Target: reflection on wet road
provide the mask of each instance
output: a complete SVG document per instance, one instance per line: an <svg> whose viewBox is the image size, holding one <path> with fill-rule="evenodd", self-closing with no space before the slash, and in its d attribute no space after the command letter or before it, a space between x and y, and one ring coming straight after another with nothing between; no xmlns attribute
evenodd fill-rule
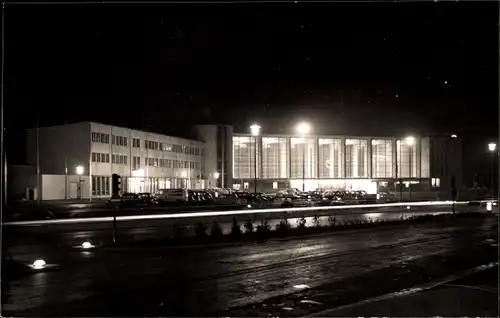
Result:
<svg viewBox="0 0 500 318"><path fill-rule="evenodd" d="M220 312L227 308L258 302L273 296L294 292L301 288L310 288L414 259L447 252L474 241L476 236L485 234L495 221L490 221L448 228L400 227L376 231L362 231L304 238L300 240L276 240L239 246L184 248L142 248L119 251L104 247L83 253L76 249L54 249L54 259L61 267L57 271L35 274L10 283L10 296L4 307L8 314L27 316L33 315L126 316L136 315L187 316L205 315L212 312Z"/></svg>

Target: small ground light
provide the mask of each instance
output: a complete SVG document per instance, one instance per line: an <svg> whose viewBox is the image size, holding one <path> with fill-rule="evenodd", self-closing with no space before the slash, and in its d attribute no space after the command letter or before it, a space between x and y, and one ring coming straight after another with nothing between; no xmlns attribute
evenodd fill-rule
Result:
<svg viewBox="0 0 500 318"><path fill-rule="evenodd" d="M87 241L83 243L82 243L81 247L84 249L89 249L94 247L95 246L91 244L91 243Z"/></svg>
<svg viewBox="0 0 500 318"><path fill-rule="evenodd" d="M37 259L37 261L36 259L32 265L33 269L42 269L46 266L46 262L45 261L41 259Z"/></svg>
<svg viewBox="0 0 500 318"><path fill-rule="evenodd" d="M249 208L253 207L249 204L246 206Z"/></svg>
<svg viewBox="0 0 500 318"><path fill-rule="evenodd" d="M410 210L412 208L409 206L407 206L407 209Z"/></svg>

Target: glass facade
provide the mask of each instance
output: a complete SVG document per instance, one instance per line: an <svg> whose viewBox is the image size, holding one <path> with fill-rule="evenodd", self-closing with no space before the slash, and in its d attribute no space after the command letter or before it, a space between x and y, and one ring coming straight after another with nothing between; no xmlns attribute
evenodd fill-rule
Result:
<svg viewBox="0 0 500 318"><path fill-rule="evenodd" d="M364 178L368 177L368 146L367 148L368 141L365 139L346 139L345 147L346 173L346 178Z"/></svg>
<svg viewBox="0 0 500 318"><path fill-rule="evenodd" d="M340 139L320 138L318 142L319 146L319 151L318 149L319 157L319 178L341 178L342 160L342 140Z"/></svg>
<svg viewBox="0 0 500 318"><path fill-rule="evenodd" d="M429 139L414 140L410 142L406 139L401 140L378 138L366 138L314 137L258 136L256 145L256 137L249 135L239 135L233 137L233 179L255 179L255 164L257 160L257 178L269 180L278 179L330 179L356 179L367 178L380 179L429 177Z"/></svg>
<svg viewBox="0 0 500 318"><path fill-rule="evenodd" d="M262 178L267 179L288 178L289 157L288 146L288 142L286 137L262 137Z"/></svg>
<svg viewBox="0 0 500 318"><path fill-rule="evenodd" d="M258 148L256 149L256 138L253 136L234 136L233 139L233 177L240 179L251 178L255 178L256 160L256 151L257 149L257 158L259 157ZM259 169L258 171L260 165L257 165L257 175L259 175Z"/></svg>
<svg viewBox="0 0 500 318"><path fill-rule="evenodd" d="M398 174L398 178L407 178L409 177L416 178L418 174L417 167L416 143L414 142L410 144L405 140L398 140L397 143L397 154L396 152L397 160Z"/></svg>
<svg viewBox="0 0 500 318"><path fill-rule="evenodd" d="M393 153L393 144L392 140L372 140L372 154L371 152L372 160L372 178L393 178Z"/></svg>
<svg viewBox="0 0 500 318"><path fill-rule="evenodd" d="M298 138L292 137L290 142L291 146L290 152L291 162L291 174L290 178L317 178L317 149L316 138Z"/></svg>

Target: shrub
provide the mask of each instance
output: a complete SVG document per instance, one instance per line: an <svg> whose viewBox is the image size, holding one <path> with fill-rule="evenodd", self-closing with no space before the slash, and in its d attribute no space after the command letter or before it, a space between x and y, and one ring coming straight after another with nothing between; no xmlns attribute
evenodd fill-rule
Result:
<svg viewBox="0 0 500 318"><path fill-rule="evenodd" d="M338 225L335 216L329 216L328 219L329 227L334 227Z"/></svg>
<svg viewBox="0 0 500 318"><path fill-rule="evenodd" d="M244 226L245 230L245 233L253 233L254 229L254 221L252 220L247 220L249 221L245 222Z"/></svg>
<svg viewBox="0 0 500 318"><path fill-rule="evenodd" d="M321 227L320 219L318 215L315 215L313 219L313 226L316 227Z"/></svg>
<svg viewBox="0 0 500 318"><path fill-rule="evenodd" d="M270 225L269 224L268 220L261 220L261 224L257 226L257 233L261 233L260 234L269 232L271 229Z"/></svg>
<svg viewBox="0 0 500 318"><path fill-rule="evenodd" d="M207 231L207 226L202 222L198 222L195 229L195 234L196 238L201 239L205 239L208 235L206 231Z"/></svg>
<svg viewBox="0 0 500 318"><path fill-rule="evenodd" d="M239 236L243 233L242 232L241 228L236 219L236 218L233 217L233 221L231 229L231 236Z"/></svg>
<svg viewBox="0 0 500 318"><path fill-rule="evenodd" d="M211 229L210 234L212 238L218 238L222 237L223 233L219 223L217 221L213 221Z"/></svg>
<svg viewBox="0 0 500 318"><path fill-rule="evenodd" d="M307 224L305 217L303 216L297 220L297 228L302 230L306 228L306 222Z"/></svg>
<svg viewBox="0 0 500 318"><path fill-rule="evenodd" d="M276 231L281 234L285 233L287 231L291 228L291 226L287 218L285 216L284 218L280 220L280 221L276 226Z"/></svg>

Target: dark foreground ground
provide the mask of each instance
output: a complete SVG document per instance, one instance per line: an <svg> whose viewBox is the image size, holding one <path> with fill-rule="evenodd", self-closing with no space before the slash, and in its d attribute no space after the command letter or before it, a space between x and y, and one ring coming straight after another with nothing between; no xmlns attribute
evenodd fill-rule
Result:
<svg viewBox="0 0 500 318"><path fill-rule="evenodd" d="M4 305L2 314L8 316L266 316L302 316L317 313L432 281L481 265L497 261L497 248L491 240L497 241L496 217L459 220L446 227L429 224L388 226L375 229L307 237L300 239L271 241L208 247L122 248L104 247L85 252L69 246L54 247L59 257L47 256L47 261L56 260L58 267L51 271L17 276L3 268ZM489 284L481 302L469 302L464 309L468 316L497 316L497 292L494 285ZM460 297L468 298L477 296L442 291L447 297L440 307L451 308ZM442 315L443 310L428 303L424 311L416 311L405 315ZM497 280L496 271L488 271L485 278L471 278L473 283L457 281L454 285L481 284L481 280ZM374 315L359 306L357 311L332 313L327 316ZM381 311L389 305L379 304ZM438 296L430 296L426 299L433 299Z"/></svg>

